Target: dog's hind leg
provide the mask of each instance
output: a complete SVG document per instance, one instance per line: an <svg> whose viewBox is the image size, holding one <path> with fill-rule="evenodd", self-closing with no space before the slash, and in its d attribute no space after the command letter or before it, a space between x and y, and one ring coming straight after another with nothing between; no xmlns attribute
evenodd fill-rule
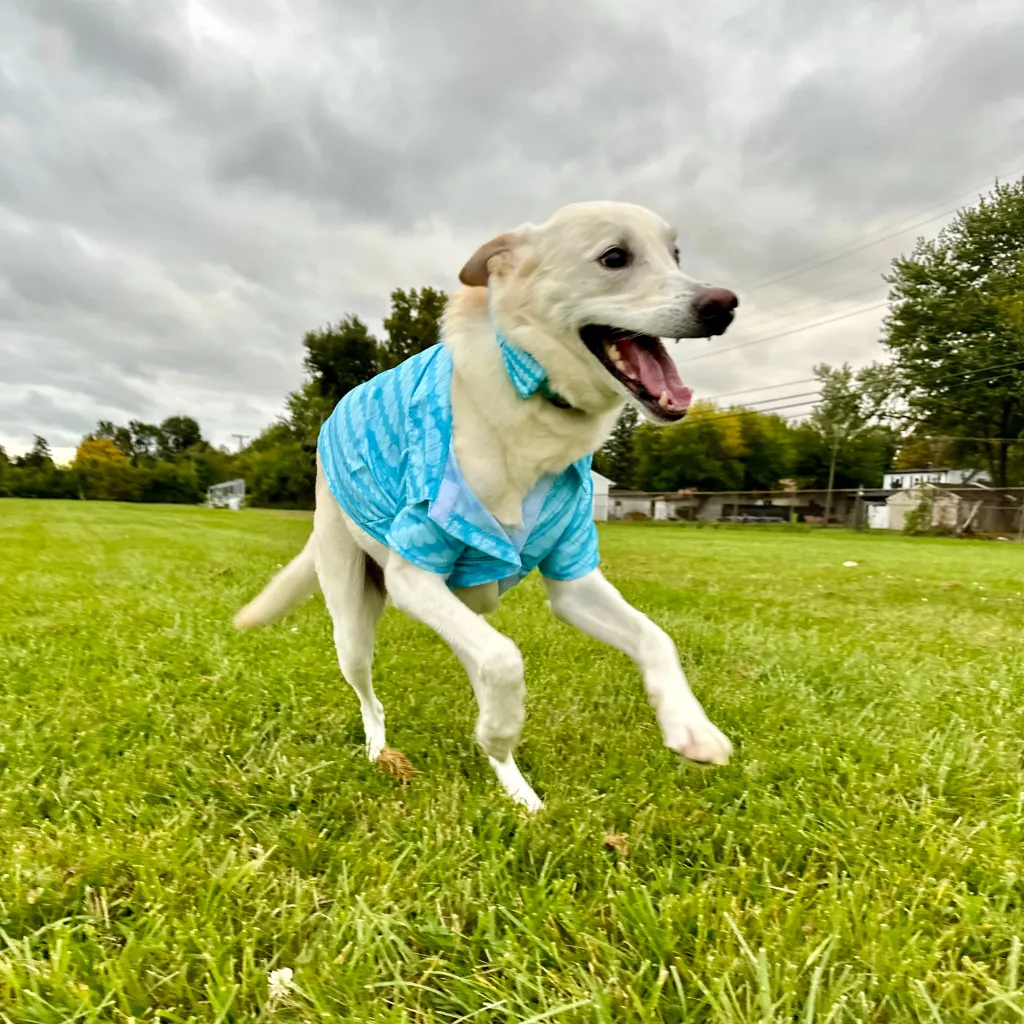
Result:
<svg viewBox="0 0 1024 1024"><path fill-rule="evenodd" d="M317 574L333 624L333 636L342 675L358 695L364 729L367 755L371 761L376 761L386 744L384 710L374 691L371 675L376 626L385 605L381 571L356 543L340 509L320 477L318 481L313 540Z"/></svg>

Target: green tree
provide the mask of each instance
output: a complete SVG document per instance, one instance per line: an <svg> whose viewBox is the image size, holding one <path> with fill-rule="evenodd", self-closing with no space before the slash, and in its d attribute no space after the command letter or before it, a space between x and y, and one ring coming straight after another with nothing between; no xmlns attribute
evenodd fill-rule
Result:
<svg viewBox="0 0 1024 1024"><path fill-rule="evenodd" d="M308 449L295 435L287 422L279 421L266 429L237 458L236 469L245 480L248 500L254 505L308 508L313 506L315 486L315 459Z"/></svg>
<svg viewBox="0 0 1024 1024"><path fill-rule="evenodd" d="M32 450L15 459L15 465L22 468L41 469L52 467L53 463L51 450L47 440L39 435L35 435Z"/></svg>
<svg viewBox="0 0 1024 1024"><path fill-rule="evenodd" d="M126 459L133 459L135 452L135 448L133 442L132 431L127 428L115 424L108 420L100 420L92 433L86 436L83 440L108 440L112 442Z"/></svg>
<svg viewBox="0 0 1024 1024"><path fill-rule="evenodd" d="M890 467L900 441L898 432L884 425L870 427L855 437L847 440L838 451L834 467L832 461L833 449L831 441L810 422L804 422L790 428L790 437L794 453L792 475L803 488L827 489L831 474L834 488L880 487L886 470Z"/></svg>
<svg viewBox="0 0 1024 1024"><path fill-rule="evenodd" d="M743 486L745 450L738 416L723 413L711 404L703 402L692 405L684 422L668 427L661 427L646 423L638 428L635 437L636 467L636 485L643 490L669 492L687 488L703 490L738 490Z"/></svg>
<svg viewBox="0 0 1024 1024"><path fill-rule="evenodd" d="M636 408L630 404L623 409L607 442L594 456L594 467L596 471L611 480L618 488L627 489L633 487L636 474L635 438L639 418Z"/></svg>
<svg viewBox="0 0 1024 1024"><path fill-rule="evenodd" d="M847 362L835 368L825 364L816 365L813 372L821 383L821 396L810 418L810 424L826 441L830 449L830 467L828 476L825 518L827 524L831 510L831 498L838 459L848 445L871 428L878 425L895 413L897 394L897 377L893 366L874 363L855 372Z"/></svg>
<svg viewBox="0 0 1024 1024"><path fill-rule="evenodd" d="M188 458L177 462L157 461L147 466L134 470L136 485L136 497L130 500L159 503L195 504L202 500L205 491L200 487L195 465Z"/></svg>
<svg viewBox="0 0 1024 1024"><path fill-rule="evenodd" d="M396 289L391 293L391 313L383 322L387 335L386 351L382 355L383 368L392 367L439 342L441 320L447 300L447 294L428 286L419 290L412 288L408 290Z"/></svg>
<svg viewBox="0 0 1024 1024"><path fill-rule="evenodd" d="M170 461L202 441L201 430L196 420L187 416L173 416L166 419L161 423L157 440L158 452L158 458L165 461Z"/></svg>
<svg viewBox="0 0 1024 1024"><path fill-rule="evenodd" d="M287 416L286 420L291 438L297 440L310 452L314 451L321 426L331 414L336 403L321 395L316 381L306 381L298 390L289 394L286 400Z"/></svg>
<svg viewBox="0 0 1024 1024"><path fill-rule="evenodd" d="M995 484L1008 485L1014 447L1024 431L1024 181L998 186L974 207L963 210L934 240L919 240L911 255L895 260L888 280L890 308L883 337L899 372L903 395L917 423L932 433L984 439L967 443L977 457L985 459Z"/></svg>
<svg viewBox="0 0 1024 1024"><path fill-rule="evenodd" d="M743 488L747 490L771 490L777 487L780 480L789 477L793 471L795 450L790 427L780 416L756 412L739 417L743 451Z"/></svg>
<svg viewBox="0 0 1024 1024"><path fill-rule="evenodd" d="M159 426L132 419L127 427L130 435L131 450L130 459L137 465L160 458L160 453L166 447L166 442L163 432Z"/></svg>
<svg viewBox="0 0 1024 1024"><path fill-rule="evenodd" d="M303 364L310 377L310 391L303 396L308 400L315 396L323 399L328 413L346 393L373 377L380 369L380 345L364 323L356 316L346 316L335 324L307 332L303 340L306 351Z"/></svg>

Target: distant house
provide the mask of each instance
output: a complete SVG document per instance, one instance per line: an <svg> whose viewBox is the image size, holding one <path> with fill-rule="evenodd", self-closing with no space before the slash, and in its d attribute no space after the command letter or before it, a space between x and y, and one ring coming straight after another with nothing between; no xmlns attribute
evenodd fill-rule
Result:
<svg viewBox="0 0 1024 1024"><path fill-rule="evenodd" d="M646 492L616 491L610 498L609 516L613 519L625 519L636 518L649 519L653 517L654 502L656 495Z"/></svg>
<svg viewBox="0 0 1024 1024"><path fill-rule="evenodd" d="M894 470L884 474L883 490L900 490L914 488L923 483L954 485L988 484L991 478L985 471L974 469L931 468L923 469Z"/></svg>
<svg viewBox="0 0 1024 1024"><path fill-rule="evenodd" d="M593 520L598 521L607 521L609 512L609 493L612 481L595 471L591 470L591 477L593 485Z"/></svg>

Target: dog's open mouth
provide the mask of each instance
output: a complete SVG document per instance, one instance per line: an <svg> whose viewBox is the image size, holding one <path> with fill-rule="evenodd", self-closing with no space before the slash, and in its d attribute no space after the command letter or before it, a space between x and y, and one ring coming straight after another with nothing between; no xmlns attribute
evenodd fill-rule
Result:
<svg viewBox="0 0 1024 1024"><path fill-rule="evenodd" d="M589 325L580 329L580 335L587 347L598 359L609 373L632 393L656 419L674 421L684 418L693 394L682 382L677 369L659 338L601 325Z"/></svg>

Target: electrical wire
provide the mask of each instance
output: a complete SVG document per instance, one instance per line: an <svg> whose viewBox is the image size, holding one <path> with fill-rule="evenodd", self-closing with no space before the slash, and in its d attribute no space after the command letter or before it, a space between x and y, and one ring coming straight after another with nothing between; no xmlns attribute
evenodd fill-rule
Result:
<svg viewBox="0 0 1024 1024"><path fill-rule="evenodd" d="M811 263L805 266L801 263L777 275L765 278L741 290L747 294L768 286L832 263L910 230L957 212L959 205L920 220L921 215L939 206L943 206L955 200L961 201L965 197L988 185L998 175L993 175L982 182L953 196L945 198L922 209L898 222L894 229L875 239L866 241L852 249ZM1012 179L1020 176L1020 172L1009 175ZM851 243L847 242L835 248L844 248ZM866 238L874 232L870 232L860 238ZM834 252L834 248L825 252Z"/></svg>
<svg viewBox="0 0 1024 1024"><path fill-rule="evenodd" d="M986 374L1002 370L1024 369L1024 358L977 368L960 371L956 373L943 376L934 381L930 382L929 387L940 387L947 381L957 380L962 377ZM715 402L728 398L760 391L774 390L816 382L820 382L820 378L812 377L745 389L707 397L704 401ZM766 401L779 400L798 396L779 396L778 399L765 399L753 400L755 405ZM970 383L982 383L981 379ZM1002 379L1001 375L994 379Z"/></svg>
<svg viewBox="0 0 1024 1024"><path fill-rule="evenodd" d="M751 393L757 391L763 391L815 382L820 379L816 377L803 379L741 390L714 396L708 400L713 401L717 401L727 397L732 397L738 395Z"/></svg>
<svg viewBox="0 0 1024 1024"><path fill-rule="evenodd" d="M759 325L765 322L789 320L799 315L801 316L811 311L836 305L840 303L845 303L868 294L877 293L884 283L878 282L864 289L832 298L814 302L800 306L791 311L765 316L764 313L770 313L772 309L781 307L770 307L757 316L754 324Z"/></svg>
<svg viewBox="0 0 1024 1024"><path fill-rule="evenodd" d="M884 307L887 303L883 301L865 307L832 317L826 318L763 337L754 339L727 348L714 350L699 354L682 365L687 366L699 360L722 355L780 338L785 337L814 328L843 320Z"/></svg>
<svg viewBox="0 0 1024 1024"><path fill-rule="evenodd" d="M693 426L703 423L752 415L775 415L778 411L805 406L812 406L816 403L808 401L800 401L759 409L749 409L745 408L704 417L690 421ZM1013 369L987 378L989 380L998 380L1013 376L1017 369ZM970 386L980 382L976 380L968 380L951 386L948 390L952 390L958 387ZM801 397L798 394L788 396L780 396L773 401L785 402L789 399ZM802 413L781 417L785 419L796 418L807 413ZM687 421L683 420L681 425L686 425ZM816 392L809 392L808 394L816 394ZM1024 440L1024 439L1009 439L1013 440ZM988 372L984 370L977 372Z"/></svg>
<svg viewBox="0 0 1024 1024"><path fill-rule="evenodd" d="M771 284L778 283L818 268L838 261L914 228L919 227L956 212L961 206L956 206L920 220L922 214L951 202L956 199L961 201L965 197L976 192L999 177L995 175L964 191L933 204L897 222L894 228L878 238L870 239L871 232L861 237L867 240L851 249L847 249L853 239L835 248L843 250L824 259L796 264L788 270L776 275L763 279L741 289L742 294L747 295ZM784 320L801 313L858 297L874 290L873 286L830 300L801 306L791 312L768 316L768 320ZM781 309L794 300L790 300L764 311L769 312L773 309ZM820 325L816 323L794 328L794 332ZM732 348L720 350L722 354L741 346L736 346ZM1011 178L1021 176L1014 173ZM835 250L826 250L826 252L835 252ZM866 307L865 312L872 307ZM772 340L770 337L762 340Z"/></svg>

